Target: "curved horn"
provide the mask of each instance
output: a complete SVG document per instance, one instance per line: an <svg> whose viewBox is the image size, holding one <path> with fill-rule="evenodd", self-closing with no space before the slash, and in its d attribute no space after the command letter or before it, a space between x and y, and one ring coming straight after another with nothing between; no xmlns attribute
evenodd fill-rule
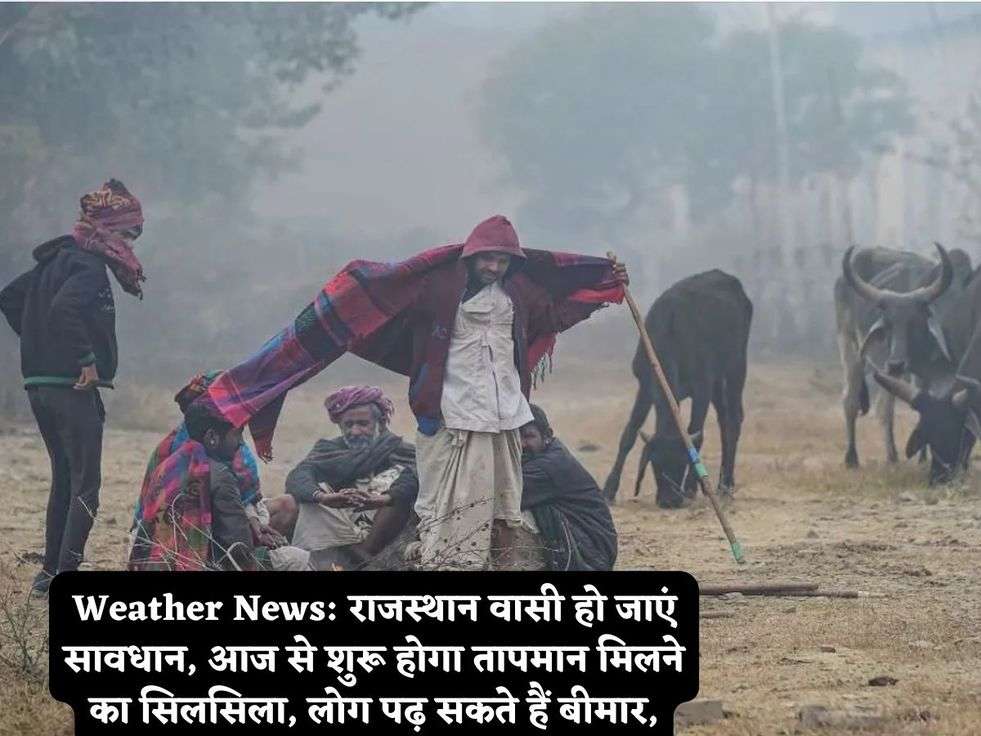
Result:
<svg viewBox="0 0 981 736"><path fill-rule="evenodd" d="M962 389L952 394L951 401L954 406L959 409L963 409L967 406L969 398L969 391L966 389Z"/></svg>
<svg viewBox="0 0 981 736"><path fill-rule="evenodd" d="M854 272L852 264L852 256L856 246L850 246L844 255L842 262L843 276L848 283L860 296L876 305L886 297L887 292L876 287L863 280L861 276Z"/></svg>
<svg viewBox="0 0 981 736"><path fill-rule="evenodd" d="M951 396L951 401L956 408L962 409L968 406L972 398L977 397L981 397L981 383L976 379L966 376L960 374L956 374L955 379L966 387L956 392Z"/></svg>
<svg viewBox="0 0 981 736"><path fill-rule="evenodd" d="M874 379L887 391L908 404L912 405L919 392L917 388L911 384L898 378L883 373L877 369L874 369Z"/></svg>
<svg viewBox="0 0 981 736"><path fill-rule="evenodd" d="M944 247L935 242L934 244L938 251L941 263L941 274L931 284L914 290L910 293L910 297L924 303L931 303L941 296L949 287L953 280L953 265Z"/></svg>
<svg viewBox="0 0 981 736"><path fill-rule="evenodd" d="M957 373L955 377L957 381L965 385L968 390L972 391L981 396L981 382L974 378Z"/></svg>

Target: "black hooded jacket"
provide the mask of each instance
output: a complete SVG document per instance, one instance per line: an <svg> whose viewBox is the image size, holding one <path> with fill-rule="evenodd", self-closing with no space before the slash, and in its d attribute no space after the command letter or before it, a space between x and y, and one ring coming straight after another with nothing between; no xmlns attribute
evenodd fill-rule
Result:
<svg viewBox="0 0 981 736"><path fill-rule="evenodd" d="M82 367L95 363L100 379L100 386L111 387L117 368L117 344L115 330L115 307L105 260L98 255L80 250L71 236L62 236L38 246L34 252L36 267L20 276L0 291L0 310L21 340L21 364L26 388L35 385L54 385L71 386L77 381Z"/></svg>

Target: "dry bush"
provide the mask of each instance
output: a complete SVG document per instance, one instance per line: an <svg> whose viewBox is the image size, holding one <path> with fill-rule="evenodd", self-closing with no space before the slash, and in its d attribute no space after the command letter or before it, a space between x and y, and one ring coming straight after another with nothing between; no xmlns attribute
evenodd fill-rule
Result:
<svg viewBox="0 0 981 736"><path fill-rule="evenodd" d="M45 684L47 679L48 643L47 618L43 613L45 605L25 594L8 589L0 592L0 665L14 674L15 678L34 684Z"/></svg>

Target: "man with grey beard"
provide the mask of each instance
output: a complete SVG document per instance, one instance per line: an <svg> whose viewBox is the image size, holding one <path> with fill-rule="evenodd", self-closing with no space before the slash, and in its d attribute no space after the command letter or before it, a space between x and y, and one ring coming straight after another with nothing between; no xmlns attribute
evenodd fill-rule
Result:
<svg viewBox="0 0 981 736"><path fill-rule="evenodd" d="M306 457L287 475L285 495L270 502L270 526L292 539L293 546L321 553L313 556L319 566L337 570L361 567L393 541L405 526L418 492L414 447L387 429L394 407L379 387L369 386L347 386L331 394L324 403L330 418L341 430L340 437L318 440Z"/></svg>

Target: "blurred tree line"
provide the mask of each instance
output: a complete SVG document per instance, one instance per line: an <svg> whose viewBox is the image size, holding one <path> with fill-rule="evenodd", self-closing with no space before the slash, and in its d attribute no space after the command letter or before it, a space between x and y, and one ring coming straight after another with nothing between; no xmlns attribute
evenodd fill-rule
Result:
<svg viewBox="0 0 981 736"><path fill-rule="evenodd" d="M116 175L144 200L149 218L137 248L148 275L145 301L117 298L122 355L121 380L174 384L193 371L226 365L259 346L354 252L401 255L441 241L438 234L413 230L386 244L345 241L324 218L303 222L258 221L247 209L254 182L292 169L301 159L288 137L320 111L310 87L316 82L325 94L355 70L358 58L357 19L370 15L404 23L419 7L391 3L53 4L0 3L0 281L31 266L30 250L39 240L69 231L80 194ZM786 256L762 222L773 218L773 202L754 192L773 187L778 178L769 40L764 30L721 34L712 14L696 4L584 5L570 18L550 24L502 54L485 84L476 113L485 141L506 165L505 181L525 194L524 205L514 216L527 242L562 242L567 249L613 245L636 266L648 260L671 279L717 261L716 253L743 253L745 269L762 282L778 280L764 268L769 261ZM912 126L909 95L895 74L863 63L861 42L841 29L792 21L779 26L792 184L823 174L846 181ZM0 386L18 387L16 339L0 329ZM649 224L672 226L681 218L702 229L700 240L658 242ZM748 202L750 227L723 216ZM837 261L827 247L820 257L833 271ZM655 282L638 278L638 290Z"/></svg>
<svg viewBox="0 0 981 736"><path fill-rule="evenodd" d="M68 231L76 216L78 197L111 176L121 178L144 203L148 221L136 248L148 276L145 302L117 296L124 381L137 366L151 380L177 381L195 371L242 357L282 325L282 315L311 296L322 280L322 270L306 284L255 283L255 273L276 273L276 264L309 246L282 225L257 223L246 207L253 184L261 177L274 177L299 164L299 153L289 147L289 134L320 112L318 102L296 104L301 84L316 82L325 94L354 71L359 54L355 21L368 14L403 22L421 7L395 3L98 3L60 4L1 3L0 14L0 278L4 282L31 266L30 250L42 240ZM1 383L18 385L17 350L3 349ZM16 341L5 327L0 338L1 347L15 347Z"/></svg>
<svg viewBox="0 0 981 736"><path fill-rule="evenodd" d="M901 79L889 70L863 63L861 40L839 28L790 19L778 25L772 38L765 27L722 34L712 13L695 3L652 4L588 6L582 13L547 27L501 57L484 89L478 117L484 138L504 163L503 179L521 188L526 198L518 216L533 236L547 232L573 243L606 242L649 271L638 283L662 289L682 275L713 266L734 269L733 261L742 260L745 275L772 282L783 282L798 262L819 271L816 293L829 294L837 263L826 243L796 242L819 253L798 252L778 239L779 198L773 195L780 184L771 43L779 46L788 147L788 185L815 201L829 188L845 189L865 166L889 149L897 136L913 130L912 102ZM815 327L833 337L829 302L826 325ZM762 318L788 307L783 304L763 310ZM848 242L833 244L843 252Z"/></svg>
<svg viewBox="0 0 981 736"><path fill-rule="evenodd" d="M577 16L549 26L505 55L485 87L479 117L485 139L507 162L506 176L528 192L527 208L552 229L561 227L573 234L585 226L615 235L653 191L678 183L687 189L692 220L702 221L730 203L738 181L772 182L776 180L775 129L767 32L743 30L720 37L711 15L693 3L628 6L593 6ZM856 173L864 156L886 150L894 136L912 130L911 104L901 79L887 69L862 65L860 40L842 29L790 21L779 28L790 143L790 173L795 183L816 172Z"/></svg>

